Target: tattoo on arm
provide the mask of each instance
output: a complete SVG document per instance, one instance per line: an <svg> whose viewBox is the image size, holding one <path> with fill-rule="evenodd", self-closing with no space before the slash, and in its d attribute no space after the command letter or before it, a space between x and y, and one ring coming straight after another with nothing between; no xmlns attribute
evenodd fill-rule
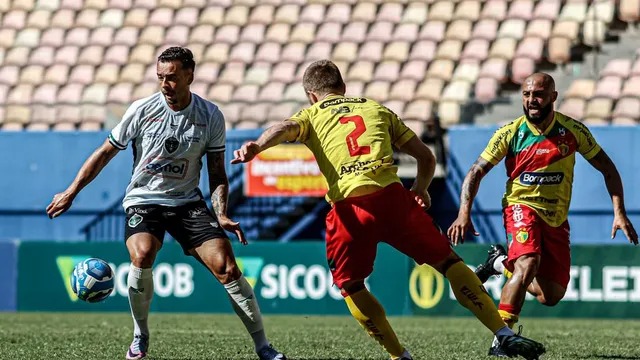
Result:
<svg viewBox="0 0 640 360"><path fill-rule="evenodd" d="M470 210L474 199L478 191L480 183L485 174L494 166L482 158L480 158L475 161L464 180L462 186L460 200L461 201L460 208L470 212Z"/></svg>
<svg viewBox="0 0 640 360"><path fill-rule="evenodd" d="M461 198L461 205L466 205L472 201L476 194L479 187L480 181L482 177L480 173L475 168L475 164L470 170L462 185Z"/></svg>
<svg viewBox="0 0 640 360"><path fill-rule="evenodd" d="M214 213L218 216L227 214L227 205L229 189L229 184L224 165L224 152L219 152L217 153L209 153L207 157L207 163L211 196L212 206Z"/></svg>

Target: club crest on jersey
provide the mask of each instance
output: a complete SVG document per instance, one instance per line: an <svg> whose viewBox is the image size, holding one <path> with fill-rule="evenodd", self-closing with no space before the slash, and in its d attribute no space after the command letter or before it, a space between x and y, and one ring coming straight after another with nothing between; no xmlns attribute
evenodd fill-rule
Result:
<svg viewBox="0 0 640 360"><path fill-rule="evenodd" d="M563 143L559 143L558 145L558 149L562 156L564 156L568 154L570 150L569 146L567 144Z"/></svg>
<svg viewBox="0 0 640 360"><path fill-rule="evenodd" d="M134 228L140 224L143 220L143 218L142 216L138 214L134 214L128 221L128 226L132 228Z"/></svg>
<svg viewBox="0 0 640 360"><path fill-rule="evenodd" d="M179 143L178 139L172 136L172 137L167 138L164 143L164 148L170 153L172 153L176 151L179 146L180 143Z"/></svg>
<svg viewBox="0 0 640 360"><path fill-rule="evenodd" d="M517 242L521 243L525 243L529 238L529 235L527 230L523 228L519 229L515 237Z"/></svg>

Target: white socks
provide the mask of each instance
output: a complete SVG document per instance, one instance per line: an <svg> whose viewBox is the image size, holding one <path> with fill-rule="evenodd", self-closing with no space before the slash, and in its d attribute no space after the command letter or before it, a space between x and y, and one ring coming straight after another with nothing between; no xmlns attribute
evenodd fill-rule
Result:
<svg viewBox="0 0 640 360"><path fill-rule="evenodd" d="M149 336L148 319L150 304L154 291L152 272L152 268L140 268L136 267L132 264L129 272L127 281L128 289L128 296L132 315L134 322L134 335L142 335Z"/></svg>
<svg viewBox="0 0 640 360"><path fill-rule="evenodd" d="M264 331L261 314L258 304L251 286L242 275L239 279L223 285L228 293L232 305L236 313L240 318L253 339L256 352L269 344Z"/></svg>
<svg viewBox="0 0 640 360"><path fill-rule="evenodd" d="M501 257L496 258L493 264L494 269L502 274L504 273L505 267L503 262L507 259L507 256L505 255L499 256Z"/></svg>

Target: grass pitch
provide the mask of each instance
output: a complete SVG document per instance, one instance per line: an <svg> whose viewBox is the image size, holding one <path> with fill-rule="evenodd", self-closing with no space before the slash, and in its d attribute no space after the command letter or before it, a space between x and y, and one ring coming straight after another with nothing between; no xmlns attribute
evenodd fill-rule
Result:
<svg viewBox="0 0 640 360"><path fill-rule="evenodd" d="M132 335L132 322L128 313L0 313L0 359L123 359ZM153 313L150 318L151 340L149 359L161 360L212 359L256 359L250 339L239 320L234 315L204 314L163 314ZM375 341L369 338L351 317L288 316L265 316L265 326L269 337L275 346L293 359L386 359L385 354ZM640 321L533 319L523 319L524 334L544 343L548 351L544 359L640 359L640 346L638 340ZM485 356L492 337L474 318L395 317L390 320L402 342L409 348L415 359L495 359Z"/></svg>

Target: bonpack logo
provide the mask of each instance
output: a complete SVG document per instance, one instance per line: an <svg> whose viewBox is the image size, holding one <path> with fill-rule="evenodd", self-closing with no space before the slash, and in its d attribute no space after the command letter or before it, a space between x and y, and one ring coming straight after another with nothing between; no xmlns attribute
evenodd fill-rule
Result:
<svg viewBox="0 0 640 360"><path fill-rule="evenodd" d="M252 287L253 288L256 284L259 278L262 268L264 264L264 259L260 257L237 257L236 260L237 264L244 276Z"/></svg>
<svg viewBox="0 0 640 360"><path fill-rule="evenodd" d="M71 275L76 264L92 256L86 255L78 255L74 256L58 256L56 259L56 263L57 265L64 284L70 299L70 300L74 302L78 300L71 287L70 281Z"/></svg>

